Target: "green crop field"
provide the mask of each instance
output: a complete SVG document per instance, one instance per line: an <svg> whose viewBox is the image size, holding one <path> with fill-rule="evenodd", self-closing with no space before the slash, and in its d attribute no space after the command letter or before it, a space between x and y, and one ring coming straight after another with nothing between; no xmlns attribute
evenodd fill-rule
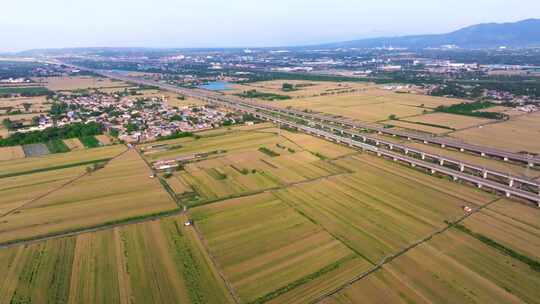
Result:
<svg viewBox="0 0 540 304"><path fill-rule="evenodd" d="M87 148L93 148L100 147L102 144L100 142L96 137L92 136L86 136L84 137L80 137L79 139L83 145Z"/></svg>

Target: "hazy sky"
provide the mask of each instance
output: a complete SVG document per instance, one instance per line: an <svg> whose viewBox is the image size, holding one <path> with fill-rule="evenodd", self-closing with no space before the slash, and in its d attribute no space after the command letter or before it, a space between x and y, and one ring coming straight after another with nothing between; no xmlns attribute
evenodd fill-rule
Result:
<svg viewBox="0 0 540 304"><path fill-rule="evenodd" d="M0 4L0 51L6 51L36 48L94 46L193 47L270 46L292 45L329 42L384 35L396 35L446 32L468 25L484 22L511 22L527 18L540 17L540 0L534 0L363 0L265 0L189 0L30 0L6 1Z"/></svg>

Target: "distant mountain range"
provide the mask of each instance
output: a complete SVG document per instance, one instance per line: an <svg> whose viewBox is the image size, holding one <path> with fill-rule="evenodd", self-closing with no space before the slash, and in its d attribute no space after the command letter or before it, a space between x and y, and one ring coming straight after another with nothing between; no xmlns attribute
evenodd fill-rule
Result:
<svg viewBox="0 0 540 304"><path fill-rule="evenodd" d="M418 35L394 37L389 37L373 38L342 42L319 45L312 47L323 48L375 48L384 47L407 48L421 48L438 47L450 45L454 45L463 48L497 48L502 46L511 47L536 47L540 46L540 19L529 19L513 23L492 23L480 24L467 27L446 34Z"/></svg>

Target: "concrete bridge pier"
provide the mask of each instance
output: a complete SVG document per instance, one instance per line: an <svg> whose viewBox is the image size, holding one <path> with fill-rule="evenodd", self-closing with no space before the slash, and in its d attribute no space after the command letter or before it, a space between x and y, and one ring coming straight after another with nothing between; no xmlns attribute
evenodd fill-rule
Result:
<svg viewBox="0 0 540 304"><path fill-rule="evenodd" d="M508 157L504 157L503 161L504 160L506 162L510 161L509 160Z"/></svg>
<svg viewBox="0 0 540 304"><path fill-rule="evenodd" d="M393 150L393 145L391 143L389 146L390 150Z"/></svg>
<svg viewBox="0 0 540 304"><path fill-rule="evenodd" d="M421 159L424 160L425 160L426 157L425 153L421 153Z"/></svg>
<svg viewBox="0 0 540 304"><path fill-rule="evenodd" d="M465 168L466 167L462 164L460 164L460 171L463 172L464 172Z"/></svg>
<svg viewBox="0 0 540 304"><path fill-rule="evenodd" d="M460 148L460 152L464 152L466 150L464 148Z"/></svg>
<svg viewBox="0 0 540 304"><path fill-rule="evenodd" d="M458 181L458 177L454 176L453 175L453 180L454 182Z"/></svg>
<svg viewBox="0 0 540 304"><path fill-rule="evenodd" d="M482 184L477 184L477 186L480 190L482 188Z"/></svg>
<svg viewBox="0 0 540 304"><path fill-rule="evenodd" d="M406 150L404 151L407 156L409 154L409 150L408 149L404 149Z"/></svg>
<svg viewBox="0 0 540 304"><path fill-rule="evenodd" d="M444 165L444 159L440 159L439 163L441 167L442 166Z"/></svg>
<svg viewBox="0 0 540 304"><path fill-rule="evenodd" d="M509 187L513 187L514 185L514 181L515 180L511 179L509 181Z"/></svg>
<svg viewBox="0 0 540 304"><path fill-rule="evenodd" d="M510 198L511 196L510 192L506 192L505 195L507 198Z"/></svg>
<svg viewBox="0 0 540 304"><path fill-rule="evenodd" d="M416 164L412 163L411 162L411 165L414 169L416 166Z"/></svg>
<svg viewBox="0 0 540 304"><path fill-rule="evenodd" d="M483 175L482 175L484 179L487 179L488 173L487 171L483 171Z"/></svg>
<svg viewBox="0 0 540 304"><path fill-rule="evenodd" d="M445 148L447 146L445 144L441 144L441 148Z"/></svg>

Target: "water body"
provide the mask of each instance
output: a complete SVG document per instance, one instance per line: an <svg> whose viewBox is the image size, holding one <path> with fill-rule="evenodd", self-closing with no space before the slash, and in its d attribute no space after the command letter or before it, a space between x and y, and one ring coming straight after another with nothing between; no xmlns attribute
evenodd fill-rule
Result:
<svg viewBox="0 0 540 304"><path fill-rule="evenodd" d="M219 91L230 90L233 88L232 87L231 83L227 82L219 81L215 81L217 82L210 82L204 85L198 86L200 88L213 91Z"/></svg>

